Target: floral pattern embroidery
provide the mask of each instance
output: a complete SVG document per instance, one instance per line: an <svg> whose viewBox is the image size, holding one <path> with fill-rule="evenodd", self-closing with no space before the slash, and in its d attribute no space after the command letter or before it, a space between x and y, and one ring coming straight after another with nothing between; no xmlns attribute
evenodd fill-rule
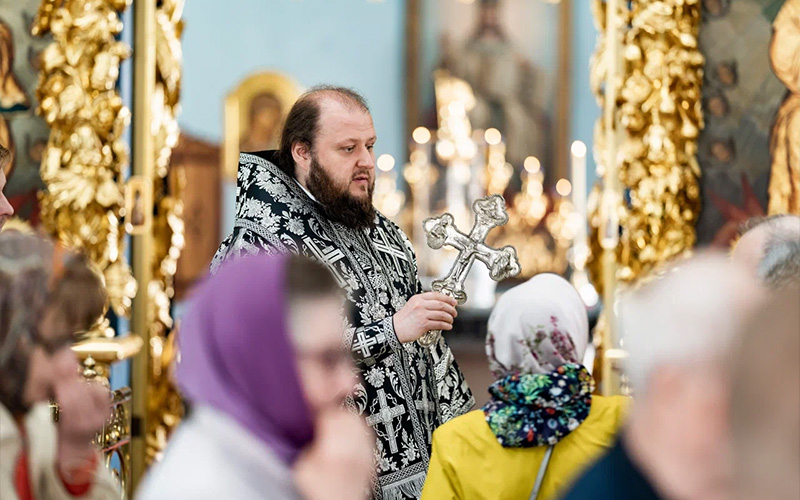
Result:
<svg viewBox="0 0 800 500"><path fill-rule="evenodd" d="M486 351L489 361L490 369L495 377L499 378L510 373L525 373L545 371L550 371L563 364L580 362L576 357L576 347L570 335L561 328L557 317L551 316L548 325L540 324L533 326L529 326L522 333L521 337L515 340L515 344L518 348L511 353L500 354L497 350L497 334L491 331L487 334Z"/></svg>
<svg viewBox="0 0 800 500"><path fill-rule="evenodd" d="M482 408L487 422L498 441L504 447L530 447L555 444L577 428L587 418L590 408L594 383L587 369L582 365L571 363L560 366L550 373L544 374L523 374L515 373L500 379L490 386L489 391L493 398Z"/></svg>

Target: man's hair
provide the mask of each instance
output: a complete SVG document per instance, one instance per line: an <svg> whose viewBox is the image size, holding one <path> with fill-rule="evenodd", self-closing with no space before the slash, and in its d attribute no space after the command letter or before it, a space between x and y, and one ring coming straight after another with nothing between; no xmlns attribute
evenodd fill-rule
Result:
<svg viewBox="0 0 800 500"><path fill-rule="evenodd" d="M302 95L294 104L288 114L281 135L278 156L278 167L289 176L295 177L295 165L292 153L292 148L295 143L299 142L306 145L309 149L313 150L318 132L321 112L321 102L325 99L333 99L347 106L369 113L370 111L366 100L356 91L345 87L326 85L314 87Z"/></svg>
<svg viewBox="0 0 800 500"><path fill-rule="evenodd" d="M738 232L740 237L741 236L753 229L764 224L773 225L777 220L791 215L789 214L774 214L767 216L758 216L749 218L739 225Z"/></svg>
<svg viewBox="0 0 800 500"><path fill-rule="evenodd" d="M764 251L764 255L759 264L758 274L771 288L781 288L789 286L800 287L800 240L792 238L788 235L781 235L773 234L770 238Z"/></svg>
<svg viewBox="0 0 800 500"><path fill-rule="evenodd" d="M758 275L765 283L769 287L778 289L787 286L800 286L800 217L789 214L779 214L766 217L758 217L750 219L743 224L740 229L740 236L757 227L763 227L767 232L765 241L758 267ZM797 223L797 230L786 228L785 223L791 223L792 220Z"/></svg>
<svg viewBox="0 0 800 500"><path fill-rule="evenodd" d="M797 473L800 467L800 369L800 313L797 308L800 303L800 287L774 292L774 299L748 324L732 359L731 417L737 498L745 499L762 498L793 498L800 490L800 480Z"/></svg>

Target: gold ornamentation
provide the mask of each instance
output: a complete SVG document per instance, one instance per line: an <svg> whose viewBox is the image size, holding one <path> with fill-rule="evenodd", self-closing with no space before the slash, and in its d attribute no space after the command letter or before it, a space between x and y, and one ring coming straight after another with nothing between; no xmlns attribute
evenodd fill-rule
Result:
<svg viewBox="0 0 800 500"><path fill-rule="evenodd" d="M130 113L115 88L119 73L120 62L130 56L130 48L115 38L123 28L118 14L128 6L124 0L45 0L41 5L32 30L34 35L52 34L54 40L41 54L41 70L36 95L38 103L37 111L50 127L50 134L40 173L48 189L40 194L42 223L45 229L67 247L85 253L104 277L111 306L118 316L127 316L136 291L136 284L125 258L120 220L123 210L123 171L128 163L128 149L122 136L130 120ZM84 378L101 380L107 386L110 363L135 355L141 347L141 339L134 337L115 339L106 319L101 319L74 348L82 364ZM114 392L113 418L107 422L98 438L110 467L113 456L119 456L119 468L115 471L125 492L130 496L130 412L126 410L130 397L130 389L122 389Z"/></svg>
<svg viewBox="0 0 800 500"><path fill-rule="evenodd" d="M599 231L608 216L618 215L622 230L616 250L617 276L622 282L629 283L650 272L654 267L692 248L695 242L695 225L700 209L699 166L696 159L697 137L703 126L701 103L702 70L704 59L697 46L700 18L700 6L697 0L636 0L630 12L620 11L621 25L630 27L623 37L621 82L616 103L617 122L621 129L618 151L619 179L630 200L603 200L597 187L593 193L593 208L590 223L592 227L592 255L589 265L594 283L601 289L603 285L601 271L602 236ZM606 39L601 35L593 64L591 83L600 103L604 101L601 84L607 85ZM602 176L607 142L606 128L601 119L595 130L594 152ZM596 19L601 32L605 29L605 14L599 0L595 4ZM613 211L615 205L617 214L604 213Z"/></svg>
<svg viewBox="0 0 800 500"><path fill-rule="evenodd" d="M52 130L41 169L42 177L48 188L41 200L43 225L67 247L84 251L103 273L112 308L118 316L128 316L138 287L124 258L122 217L126 214L123 173L128 164L129 151L122 135L132 116L115 89L121 61L130 56L130 48L115 38L123 28L118 14L128 6L129 0L44 0L34 21L33 34L52 33L54 41L42 52L42 70L37 91L38 110ZM155 241L152 280L146 285L150 315L147 332L152 356L152 387L136 388L148 392L148 428L157 439L148 436L148 457L152 459L163 448L168 431L178 422L180 400L167 378L165 367L171 362L173 349L162 348L173 325L169 310L173 293L172 280L183 243L182 205L180 201L181 178L168 185L167 176L171 152L178 139L177 115L181 75L181 36L183 0L162 0L156 12L156 90L151 102L155 163L152 181L152 204L144 202L142 209L153 214L151 230ZM96 345L77 344L76 350L87 349L93 353L84 357L84 372L94 376L108 374ZM99 324L87 342L98 342L109 335L107 325ZM118 345L106 352L126 346Z"/></svg>
<svg viewBox="0 0 800 500"><path fill-rule="evenodd" d="M131 410L131 390L127 386L111 392L110 416L106 421L102 429L96 435L93 441L102 451L105 465L111 472L119 484L120 490L123 494L121 498L132 498L131 469L131 429L132 425ZM61 409L58 403L52 400L49 405L52 421L58 423ZM100 380L107 385L107 379ZM114 461L115 456L118 460L115 465Z"/></svg>
<svg viewBox="0 0 800 500"><path fill-rule="evenodd" d="M597 352L595 370L604 394L626 392L618 360L623 358L613 307L618 282L629 284L648 275L661 264L690 250L696 239L694 227L700 212L699 166L696 159L697 137L704 124L700 98L704 59L697 46L700 18L700 6L697 0L635 0L628 11L626 2L595 0L593 8L600 36L592 66L590 83L605 114L595 127L594 154L598 164L598 175L604 178L604 187L595 186L590 196L591 256L587 265L596 288L604 295L605 310L595 333Z"/></svg>
<svg viewBox="0 0 800 500"><path fill-rule="evenodd" d="M33 29L35 35L52 34L54 41L41 54L42 69L36 95L39 104L37 110L49 126L51 131L41 168L41 176L48 189L41 194L41 218L44 227L67 247L85 252L104 275L112 309L120 316L127 316L137 287L123 255L123 235L119 224L122 207L122 173L128 162L128 150L122 135L130 120L130 113L115 88L119 73L120 62L130 56L130 48L115 38L123 27L118 15L126 6L126 1L96 0L69 0L61 2L46 0L40 7Z"/></svg>
<svg viewBox="0 0 800 500"><path fill-rule="evenodd" d="M153 317L149 319L150 379L147 398L148 426L146 440L147 445L146 460L148 464L159 459L169 436L183 415L182 402L168 375L168 370L177 353L174 342L173 322L170 312L171 301L174 295L173 281L178 259L184 244L183 204L180 197L185 179L179 175L168 178L171 153L178 140L179 131L176 118L179 108L182 54L180 38L183 27L182 15L184 0L168 0L161 3L156 9L156 81L152 112L155 143L155 169L153 175L154 215L152 225L154 252L152 279L148 285L148 311Z"/></svg>
<svg viewBox="0 0 800 500"><path fill-rule="evenodd" d="M110 470L120 484L120 489L124 494L124 498L132 498L130 459L131 449L131 389L126 387L114 391L111 406L111 416L107 421L97 439L103 452L106 467ZM114 457L118 458L117 466L114 465Z"/></svg>
<svg viewBox="0 0 800 500"><path fill-rule="evenodd" d="M786 0L773 23L773 35L770 47L770 61L774 72L789 90L777 113L771 135L771 142L770 146L772 161L769 189L769 214L791 213L800 215L800 0Z"/></svg>
<svg viewBox="0 0 800 500"><path fill-rule="evenodd" d="M84 376L89 379L97 377L108 378L110 367L113 363L131 358L139 352L143 345L141 337L132 335L118 338L88 338L78 342L72 346L72 350L81 362L84 368Z"/></svg>
<svg viewBox="0 0 800 500"><path fill-rule="evenodd" d="M119 482L121 491L125 494L124 498L131 498L132 494L130 449L131 435L131 390L127 386L112 392L111 415L106 421L101 431L94 440L102 450L105 460L105 464ZM74 344L72 349L80 361L83 369L82 376L88 380L95 380L109 387L110 366L116 362L132 358L141 350L143 342L139 336L131 335L119 338L101 338L91 337ZM94 331L104 331L109 329L105 319ZM52 403L53 417L57 421L59 409L57 404ZM119 458L115 464L114 457Z"/></svg>

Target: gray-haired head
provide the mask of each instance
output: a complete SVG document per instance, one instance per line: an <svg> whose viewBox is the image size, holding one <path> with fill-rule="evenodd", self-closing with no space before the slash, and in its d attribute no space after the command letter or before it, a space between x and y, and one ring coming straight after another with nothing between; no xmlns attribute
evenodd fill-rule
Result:
<svg viewBox="0 0 800 500"><path fill-rule="evenodd" d="M756 312L767 294L765 290L743 266L735 264L723 253L700 252L690 259L680 262L661 277L622 296L619 308L623 347L629 354L625 364L626 372L636 395L625 432L625 447L655 487L671 498L726 498L731 475L727 428L731 378L731 352L738 343L745 325Z"/></svg>
<svg viewBox="0 0 800 500"><path fill-rule="evenodd" d="M620 324L625 347L629 352L626 370L635 392L641 396L647 394L651 376L663 366L706 367L712 361L725 356L737 335L743 320L751 309L757 306L762 298L763 289L755 284L741 266L734 265L722 254L706 252L680 262L661 277L625 294L620 303Z"/></svg>
<svg viewBox="0 0 800 500"><path fill-rule="evenodd" d="M742 226L741 237L734 250L733 259L748 267L752 275L757 275L769 288L781 288L785 286L800 286L800 217L788 214L780 214L767 217L750 219Z"/></svg>

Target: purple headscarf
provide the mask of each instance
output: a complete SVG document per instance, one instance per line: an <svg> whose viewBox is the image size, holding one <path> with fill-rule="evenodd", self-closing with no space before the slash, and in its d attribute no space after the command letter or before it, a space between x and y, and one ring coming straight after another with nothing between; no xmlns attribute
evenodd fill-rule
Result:
<svg viewBox="0 0 800 500"><path fill-rule="evenodd" d="M179 340L181 358L177 368L178 383L185 397L193 403L208 405L229 415L265 443L286 463L292 464L299 453L314 438L312 417L299 379L294 350L287 325L286 282L287 257L259 255L238 260L226 265L199 287L181 328Z"/></svg>

